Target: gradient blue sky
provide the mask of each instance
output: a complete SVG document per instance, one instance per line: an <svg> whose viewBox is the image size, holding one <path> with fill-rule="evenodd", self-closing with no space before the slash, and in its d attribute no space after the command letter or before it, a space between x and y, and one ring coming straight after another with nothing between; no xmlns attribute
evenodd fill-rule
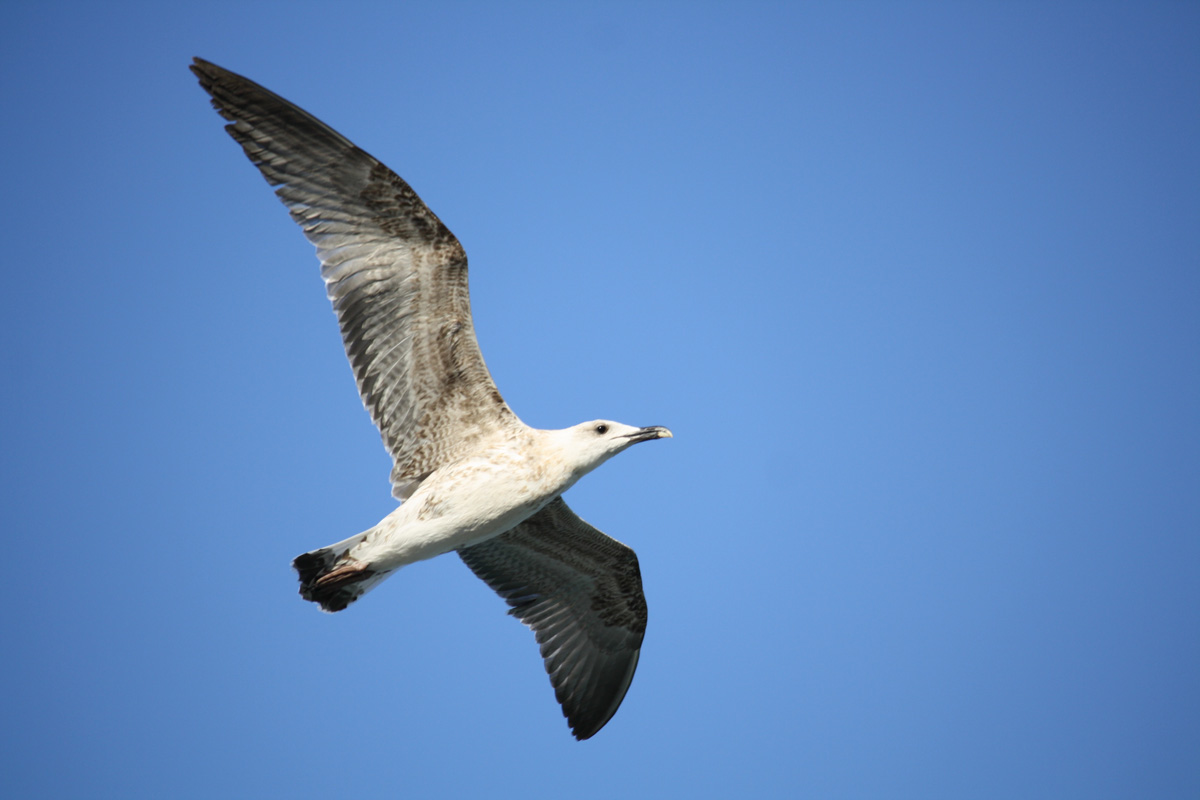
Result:
<svg viewBox="0 0 1200 800"><path fill-rule="evenodd" d="M1194 798L1200 795L1200 6L1190 3L544 3L12 3L0 33L8 303L3 318L3 526L5 547L0 774L13 798L462 797ZM593 741L575 743L561 717L531 636L454 556L407 568L346 614L323 615L297 597L289 558L372 525L391 509L387 458L355 392L310 246L232 141L186 67L195 54L247 75L318 115L404 176L466 245L480 345L503 394L529 424L555 428L598 416L674 428L675 440L640 446L591 475L567 496L578 513L639 551L651 615L640 668L622 710Z"/></svg>

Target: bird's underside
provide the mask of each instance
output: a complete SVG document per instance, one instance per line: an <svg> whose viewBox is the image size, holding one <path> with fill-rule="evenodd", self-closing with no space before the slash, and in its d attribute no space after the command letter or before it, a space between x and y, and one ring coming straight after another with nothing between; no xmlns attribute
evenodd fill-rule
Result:
<svg viewBox="0 0 1200 800"><path fill-rule="evenodd" d="M197 58L191 67L234 138L270 184L317 250L327 289L362 399L391 455L393 494L404 503L377 527L337 544L295 558L303 596L334 612L344 608L399 566L412 561L394 541L419 534L455 548L466 565L511 606L510 613L533 629L557 697L577 739L588 739L607 723L622 702L634 674L648 617L635 552L579 519L559 496L557 477L545 478L544 499L499 501L487 513L504 532L467 541L440 505L453 482L442 477L472 461L490 441L522 439L529 431L502 399L482 359L473 329L467 285L467 257L458 240L398 175L313 116L248 79ZM618 429L598 420L544 437L551 452L561 447L568 462L564 486L632 443L671 436L665 428ZM432 544L419 558L438 552Z"/></svg>

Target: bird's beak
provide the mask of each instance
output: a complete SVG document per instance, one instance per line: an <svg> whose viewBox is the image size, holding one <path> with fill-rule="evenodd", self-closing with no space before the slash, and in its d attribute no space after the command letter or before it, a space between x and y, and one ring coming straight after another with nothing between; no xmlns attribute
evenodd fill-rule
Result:
<svg viewBox="0 0 1200 800"><path fill-rule="evenodd" d="M672 432L665 427L659 426L651 426L649 427L644 427L626 436L632 443L636 443L655 439L666 438L673 438Z"/></svg>

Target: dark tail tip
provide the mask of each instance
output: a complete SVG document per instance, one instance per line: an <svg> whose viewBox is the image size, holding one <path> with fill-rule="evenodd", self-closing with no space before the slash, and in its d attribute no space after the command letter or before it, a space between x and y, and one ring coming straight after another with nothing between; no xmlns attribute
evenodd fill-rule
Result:
<svg viewBox="0 0 1200 800"><path fill-rule="evenodd" d="M318 603L323 610L330 612L343 610L363 593L362 587L357 584L376 574L366 564L351 562L338 563L338 554L327 548L298 555L292 563L298 574L301 583L299 592L304 599Z"/></svg>

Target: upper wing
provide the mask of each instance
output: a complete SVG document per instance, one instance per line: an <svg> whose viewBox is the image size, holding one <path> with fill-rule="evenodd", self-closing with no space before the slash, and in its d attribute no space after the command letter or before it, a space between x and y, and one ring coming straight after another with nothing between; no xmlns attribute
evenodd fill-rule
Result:
<svg viewBox="0 0 1200 800"><path fill-rule="evenodd" d="M647 610L635 551L600 532L575 515L560 497L508 533L457 551L470 569L513 607L509 612L533 629L560 705L576 738L585 740L600 730L617 711L633 678L647 621Z"/></svg>
<svg viewBox="0 0 1200 800"><path fill-rule="evenodd" d="M470 450L476 440L517 421L496 388L477 346L469 305L466 256L460 243L400 177L315 117L251 81L198 58L191 67L216 108L231 123L225 127L272 186L317 250L329 296L339 319L343 340L361 395L393 459L393 494L404 500L432 470Z"/></svg>

